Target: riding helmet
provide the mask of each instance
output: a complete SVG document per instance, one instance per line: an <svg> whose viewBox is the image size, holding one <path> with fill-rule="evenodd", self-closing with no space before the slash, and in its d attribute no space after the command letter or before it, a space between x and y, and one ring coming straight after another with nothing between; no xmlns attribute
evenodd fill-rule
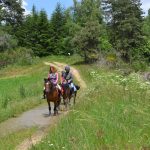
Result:
<svg viewBox="0 0 150 150"><path fill-rule="evenodd" d="M70 71L70 67L68 66L66 66L65 69L66 72L69 72Z"/></svg>

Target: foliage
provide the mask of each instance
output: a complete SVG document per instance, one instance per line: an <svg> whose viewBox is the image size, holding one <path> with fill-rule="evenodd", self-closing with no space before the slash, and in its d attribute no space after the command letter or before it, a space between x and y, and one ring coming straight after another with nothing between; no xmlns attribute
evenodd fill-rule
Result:
<svg viewBox="0 0 150 150"><path fill-rule="evenodd" d="M137 61L139 60L135 61L132 63L132 68L136 71L134 72L142 71L142 72L146 71L147 67L147 63L143 61Z"/></svg>
<svg viewBox="0 0 150 150"><path fill-rule="evenodd" d="M49 149L55 150L64 149L74 150L75 149L91 150L96 149L138 149L150 146L149 145L149 134L150 136L149 127L149 116L150 112L148 103L149 101L149 92L150 88L148 82L143 83L139 75L134 73L127 77L118 74L111 71L99 69L99 66L91 65L79 65L78 67L84 78L87 82L88 88L84 90L82 88L82 92L78 98L78 102L77 104L68 115L61 119L57 126L52 129L49 133L46 138L41 141L41 143L36 145L32 147L32 150Z"/></svg>
<svg viewBox="0 0 150 150"><path fill-rule="evenodd" d="M140 0L128 0L124 1L120 0L82 0L80 1L74 0L73 6L66 9L63 8L59 2L49 20L47 13L43 9L38 12L33 5L32 12L27 16L22 15L24 11L21 7L21 1L11 0L6 0L0 2L0 17L1 21L0 28L0 51L4 52L8 50L17 50L16 46L17 47L24 47L33 51L34 56L38 56L41 57L49 55L71 55L76 53L81 55L84 59L85 62L93 62L99 59L99 56L106 56L110 54L115 50L116 52L121 58L124 61L131 64L138 59L142 61L150 61L150 46L149 41L150 13L143 19ZM19 59L18 62L22 60Z"/></svg>
<svg viewBox="0 0 150 150"><path fill-rule="evenodd" d="M33 51L31 49L21 48L17 48L17 49L10 51L6 51L3 53L1 53L0 57L0 61L5 63L3 65L2 63L2 67L1 65L0 68L10 64L15 64L15 63L23 66L24 65L31 65L33 62Z"/></svg>
<svg viewBox="0 0 150 150"><path fill-rule="evenodd" d="M103 1L105 13L106 13L108 17L109 15L108 24L110 26L111 32L110 31L111 38L111 42L116 49L121 53L123 59L128 62L132 60L129 60L137 53L132 51L132 50L144 45L144 41L142 29L143 18L142 17L142 12L141 7L140 9L141 4L139 0L128 0L124 1L118 0L105 0Z"/></svg>
<svg viewBox="0 0 150 150"><path fill-rule="evenodd" d="M99 57L99 50L100 52L99 45L100 41L99 40L100 30L100 26L98 22L99 21L95 21L92 20L88 21L85 25L85 27L82 27L80 31L78 32L77 33L73 40L74 40L74 45L80 49L79 54L80 52L82 57L83 55L85 62L94 61L92 60L97 60Z"/></svg>
<svg viewBox="0 0 150 150"><path fill-rule="evenodd" d="M23 20L23 14L25 10L22 7L22 2L21 0L17 1L19 0L3 0L1 1L0 2L0 23L4 22L7 25L11 25L15 28L14 29L18 26L21 25L21 24Z"/></svg>
<svg viewBox="0 0 150 150"><path fill-rule="evenodd" d="M32 13L32 14L26 17L26 21L23 24L18 30L16 34L16 37L17 35L19 41L19 45L22 46L27 47L33 50L34 54L37 56L43 56L47 55L48 52L47 51L49 44L49 37L50 39L49 30L49 23L48 21L46 12L43 10L42 9L39 13L35 11L35 6L33 6Z"/></svg>
<svg viewBox="0 0 150 150"><path fill-rule="evenodd" d="M0 30L0 53L6 51L6 50L10 50L16 48L17 46L17 40L7 33Z"/></svg>
<svg viewBox="0 0 150 150"><path fill-rule="evenodd" d="M49 48L50 53L56 54L58 55L65 54L65 44L67 40L66 38L67 36L67 32L65 26L65 25L67 21L67 15L65 15L65 11L64 10L61 6L60 3L58 3L55 10L52 15L51 17L50 24L50 36L51 34L50 43L51 41L50 46L50 50Z"/></svg>
<svg viewBox="0 0 150 150"><path fill-rule="evenodd" d="M77 32L74 36L73 41L74 46L77 48L79 54L80 53L84 58L85 62L89 62L98 60L100 50L105 49L104 41L105 42L107 41L106 36L104 37L102 33L103 28L102 21L101 3L99 0L82 0L81 2L77 2L76 0L74 2L74 6L73 17L75 21L75 23L79 24L79 27Z"/></svg>

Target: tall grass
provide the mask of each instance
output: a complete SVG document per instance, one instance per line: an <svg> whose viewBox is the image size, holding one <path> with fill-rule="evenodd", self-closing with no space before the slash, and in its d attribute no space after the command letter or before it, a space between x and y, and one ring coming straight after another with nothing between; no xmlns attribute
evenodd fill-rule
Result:
<svg viewBox="0 0 150 150"><path fill-rule="evenodd" d="M32 149L45 149L58 150L62 149L73 150L103 150L107 149L120 150L124 149L133 150L150 148L150 107L149 103L150 91L150 87L149 83L143 83L140 79L138 75L132 73L129 77L124 77L118 74L113 71L100 69L96 66L80 65L78 67L87 82L88 88L85 90L77 101L79 101L75 108L71 111L69 115L61 120L57 127L55 127L43 141L39 144L33 147Z"/></svg>
<svg viewBox="0 0 150 150"><path fill-rule="evenodd" d="M14 150L16 147L17 146L24 140L31 137L32 135L36 130L35 126L34 128L19 130L18 132L12 133L7 136L3 137L0 138L0 149L3 150Z"/></svg>
<svg viewBox="0 0 150 150"><path fill-rule="evenodd" d="M10 77L0 78L0 122L10 117L12 117L36 105L41 103L42 92L43 84L43 79L46 73L46 71L47 67L43 66L43 68L41 68L38 70L32 71L32 72L25 75L22 75L14 77ZM37 68L33 68L33 70L35 69Z"/></svg>
<svg viewBox="0 0 150 150"><path fill-rule="evenodd" d="M41 103L42 102L41 97L42 99L43 83L43 78L46 77L49 69L49 66L45 66L43 62L47 61L50 62L56 61L68 63L73 63L77 61L76 56L72 57L66 57L62 56L60 57L52 56L50 57L49 57L38 60L38 62L31 65L24 66L12 65L8 66L7 68L1 69L0 76L0 122L1 122L11 117L13 117Z"/></svg>

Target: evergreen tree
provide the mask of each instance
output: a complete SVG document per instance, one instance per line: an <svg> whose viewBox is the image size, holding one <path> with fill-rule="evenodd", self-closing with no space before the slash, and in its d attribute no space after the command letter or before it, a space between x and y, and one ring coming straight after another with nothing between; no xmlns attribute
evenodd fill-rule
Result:
<svg viewBox="0 0 150 150"><path fill-rule="evenodd" d="M148 14L144 19L144 23L143 30L146 36L148 36L150 39L150 9L148 10Z"/></svg>
<svg viewBox="0 0 150 150"><path fill-rule="evenodd" d="M140 0L124 0L126 1L120 0L103 0L103 4L106 16L107 16L107 18L108 24L111 30L111 42L116 49L116 50L120 52L123 59L128 62L132 59L131 58L141 54L142 53L138 48L144 45L144 41L142 29L142 25L143 21L142 15L143 13L140 7L141 5Z"/></svg>
<svg viewBox="0 0 150 150"><path fill-rule="evenodd" d="M80 54L84 57L84 61L87 63L97 60L99 58L100 46L100 38L99 38L101 33L100 30L101 28L99 23L97 22L99 21L93 20L89 20L85 25L84 27L81 27L81 30L77 32L77 33L73 39L74 46L75 45L78 49Z"/></svg>
<svg viewBox="0 0 150 150"><path fill-rule="evenodd" d="M84 57L85 62L90 62L98 59L101 48L101 43L102 35L101 31L102 25L102 18L101 5L100 0L81 0L81 2L76 2L78 1L74 0L74 8L73 13L74 15L73 19L77 25L80 25L75 29L77 29L76 33L74 36L72 43L77 47L77 51Z"/></svg>
<svg viewBox="0 0 150 150"><path fill-rule="evenodd" d="M14 28L18 26L22 23L23 19L23 14L25 10L21 7L22 5L22 1L20 0L1 0L0 3L0 20L1 18L0 22L2 22L2 21L6 23L6 25L10 25L14 27Z"/></svg>
<svg viewBox="0 0 150 150"><path fill-rule="evenodd" d="M19 45L22 46L27 47L32 49L35 55L40 56L44 56L48 54L49 42L50 37L49 28L49 23L46 12L43 10L42 10L38 13L35 8L35 6L33 6L31 15L27 16L23 24L20 28L17 33L17 36L19 41Z"/></svg>
<svg viewBox="0 0 150 150"><path fill-rule="evenodd" d="M74 20L75 22L80 24L81 26L83 25L84 27L84 23L85 23L90 19L88 18L92 18L94 20L98 20L101 25L102 21L103 17L102 19L101 4L101 0L82 0L79 2L76 0L74 0Z"/></svg>
<svg viewBox="0 0 150 150"><path fill-rule="evenodd" d="M58 3L55 10L52 15L50 22L50 30L51 40L50 38L51 48L50 46L49 51L53 53L54 54L64 54L65 49L64 44L64 38L66 37L65 26L66 22L66 18L65 15L64 10L61 6L60 3Z"/></svg>
<svg viewBox="0 0 150 150"><path fill-rule="evenodd" d="M147 58L150 63L150 8L148 11L148 14L144 19L143 31L145 35L146 43L143 49L144 50L144 54L145 58Z"/></svg>
<svg viewBox="0 0 150 150"><path fill-rule="evenodd" d="M50 40L49 42L50 36L49 27L49 23L46 12L43 10L41 10L39 14L39 16L37 24L37 34L38 32L36 41L37 45L35 47L36 49L34 51L36 55L41 56L45 56L49 53L48 50L48 49L50 45Z"/></svg>
<svg viewBox="0 0 150 150"><path fill-rule="evenodd" d="M36 41L37 41L38 31L37 33L38 29L37 31L38 23L37 25L38 19L38 13L35 8L35 6L33 6L32 9L32 13L30 15L26 16L26 17L22 25L23 26L20 26L16 34L17 37L19 41L19 45L22 46L28 47L30 48L35 47Z"/></svg>

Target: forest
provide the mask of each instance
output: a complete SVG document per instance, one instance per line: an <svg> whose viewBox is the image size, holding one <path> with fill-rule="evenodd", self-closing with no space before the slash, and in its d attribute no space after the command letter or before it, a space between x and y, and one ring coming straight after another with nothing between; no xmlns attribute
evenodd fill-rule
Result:
<svg viewBox="0 0 150 150"><path fill-rule="evenodd" d="M77 54L83 57L85 63L103 62L105 64L110 64L115 67L122 63L126 63L135 67L136 71L142 69L149 65L150 59L150 8L147 16L142 12L140 0L128 0L124 1L120 0L80 0L82 1L73 0L74 5L66 9L59 3L57 5L51 16L48 15L44 9L37 11L35 6L32 7L32 12L28 15L23 14L25 11L22 7L22 0L0 0L0 66L1 68L11 64L17 63L23 65L32 63L34 58L39 58L51 55L72 55Z"/></svg>

